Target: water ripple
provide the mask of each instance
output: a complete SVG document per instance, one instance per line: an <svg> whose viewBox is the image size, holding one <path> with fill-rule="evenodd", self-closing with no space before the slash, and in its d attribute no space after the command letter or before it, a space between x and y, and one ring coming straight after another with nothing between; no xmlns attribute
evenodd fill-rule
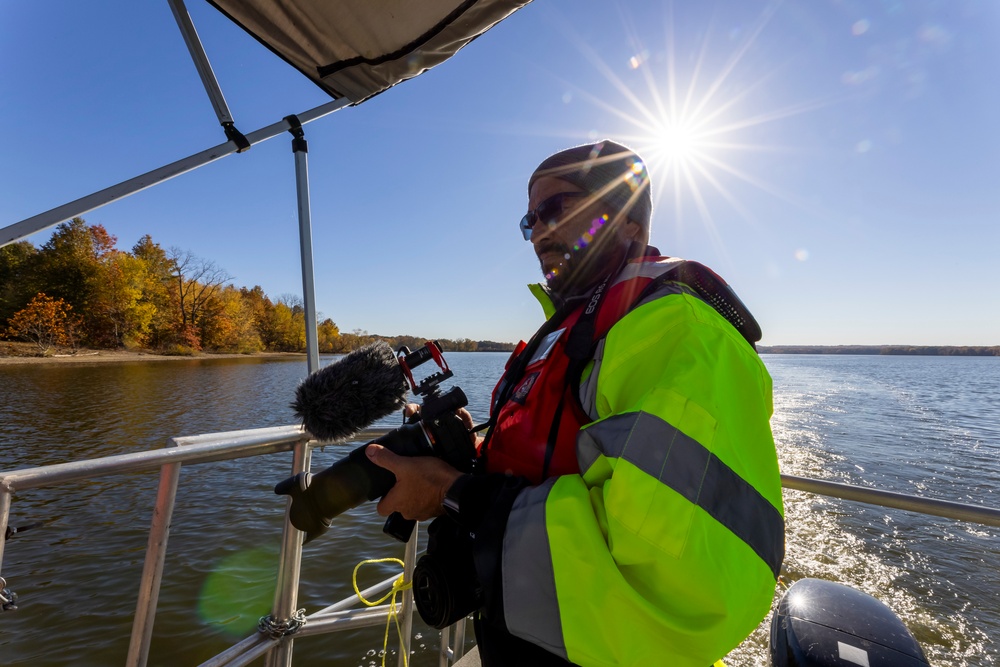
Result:
<svg viewBox="0 0 1000 667"><path fill-rule="evenodd" d="M773 428L783 472L995 507L1000 506L1000 367L995 359L771 356L764 357L775 381ZM187 360L178 362L80 366L0 366L0 469L8 470L165 446L169 437L294 423L289 403L306 370L304 362ZM15 495L11 524L46 523L8 542L2 572L20 596L21 610L3 617L0 648L5 665L65 664L97 666L124 662L157 482L156 475L126 474ZM782 586L806 576L842 581L878 597L895 609L925 647L932 664L979 667L995 665L1000 622L1000 531L786 490L787 550ZM291 471L288 455L182 467L152 647L150 665L199 664L229 646L270 602L284 505L271 488ZM402 546L387 539L371 503L339 516L328 535L305 547L299 605L313 611L352 594L351 573L361 559L402 555ZM304 639L295 645L297 663L356 665L379 660L382 630ZM450 354L448 360L478 422L487 418L490 390L507 357L502 354ZM768 619L727 661L731 667L758 667L768 662ZM437 665L438 632L416 621L415 666ZM328 447L313 453L315 470L340 458L350 447ZM395 573L391 564L362 569L362 586ZM397 426L395 415L379 425Z"/></svg>

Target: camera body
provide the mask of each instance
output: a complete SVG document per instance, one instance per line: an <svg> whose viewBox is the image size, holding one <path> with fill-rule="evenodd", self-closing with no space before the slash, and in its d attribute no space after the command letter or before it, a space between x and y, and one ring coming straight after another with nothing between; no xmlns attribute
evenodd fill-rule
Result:
<svg viewBox="0 0 1000 667"><path fill-rule="evenodd" d="M442 516L431 522L427 530L428 540L426 552L417 562L413 572L413 588L414 602L418 612L426 624L437 629L443 629L453 624L482 606L484 594L475 569L472 536L450 517Z"/></svg>
<svg viewBox="0 0 1000 667"><path fill-rule="evenodd" d="M406 424L372 441L402 456L437 456L462 472L471 472L477 454L472 438L456 411L469 403L464 393L457 385L444 394L440 390L440 383L453 376L436 343L430 341L412 353L404 346L397 354L397 359L414 394L423 398L419 412ZM289 495L292 499L289 515L292 525L306 533L306 543L326 532L336 516L367 501L383 497L397 481L391 472L372 463L365 454L366 443L318 474L303 472L278 483L274 489L276 494ZM412 532L414 523L392 514L384 527L385 532L405 542ZM433 359L441 369L418 383L413 380L412 368Z"/></svg>

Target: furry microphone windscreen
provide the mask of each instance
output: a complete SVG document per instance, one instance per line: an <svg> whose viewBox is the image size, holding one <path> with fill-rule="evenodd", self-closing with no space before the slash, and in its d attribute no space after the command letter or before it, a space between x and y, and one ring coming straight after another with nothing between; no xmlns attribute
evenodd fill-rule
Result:
<svg viewBox="0 0 1000 667"><path fill-rule="evenodd" d="M295 400L292 405L296 415L302 419L304 427L315 437L322 440L335 440L350 436L403 406L408 387L403 371L391 347L382 340L357 349L334 363L311 374L297 387Z"/></svg>

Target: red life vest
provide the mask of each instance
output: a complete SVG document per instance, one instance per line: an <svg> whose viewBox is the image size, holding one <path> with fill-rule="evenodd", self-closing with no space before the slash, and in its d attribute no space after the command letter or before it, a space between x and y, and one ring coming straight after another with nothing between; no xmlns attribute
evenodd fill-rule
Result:
<svg viewBox="0 0 1000 667"><path fill-rule="evenodd" d="M591 343L604 337L613 325L626 314L638 296L652 280L654 276L641 275L613 284L596 304L592 295L589 301L585 299L565 317L558 327L541 340L528 362L504 406L495 406L507 374L493 391L493 402L496 419L487 442L486 459L488 472L501 472L525 477L537 485L547 477L579 473L575 444L579 429L594 420L584 410L573 386L567 379L571 359L566 350L571 333L588 307L596 305L597 311ZM508 374L515 365L514 360L526 351L523 341L515 351L507 365ZM653 262L662 258L648 257L642 259Z"/></svg>
<svg viewBox="0 0 1000 667"><path fill-rule="evenodd" d="M605 337L610 329L646 296L647 287L654 291L653 282L676 281L687 286L687 291L708 303L737 329L752 346L761 338L760 327L727 283L710 269L698 263L652 255L630 262L604 294L606 282L596 288L558 323L556 314L543 328L554 329L530 348L522 341L512 355L505 372L493 393L491 420L495 420L486 440L486 471L524 476L536 485L548 477L580 473L575 446L579 429L598 418L585 412L579 397L579 373L591 359L596 342ZM507 379L523 362L528 362L519 377ZM502 393L509 393L504 405L498 405ZM578 325L585 332L573 338L573 334ZM518 359L524 353L532 356L527 360ZM509 381L515 383L511 390L504 387ZM575 347L571 356L566 345Z"/></svg>

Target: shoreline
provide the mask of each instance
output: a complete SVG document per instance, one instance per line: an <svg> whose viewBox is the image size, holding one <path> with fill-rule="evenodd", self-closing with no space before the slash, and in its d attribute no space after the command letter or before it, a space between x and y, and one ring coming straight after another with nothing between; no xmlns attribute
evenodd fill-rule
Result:
<svg viewBox="0 0 1000 667"><path fill-rule="evenodd" d="M46 365L124 363L132 362L237 359L306 360L305 352L259 352L250 354L201 352L191 355L168 355L145 350L109 350L81 349L75 353L65 352L47 356L38 356L0 353L0 366L15 365ZM776 345L772 346L758 346L759 354L784 355L826 355L923 356L1000 356L1000 346L834 346Z"/></svg>
<svg viewBox="0 0 1000 667"><path fill-rule="evenodd" d="M277 352L263 352L250 354L230 353L200 353L193 355L167 355L144 351L114 350L87 350L72 354L60 354L49 356L0 356L0 366L9 365L89 364L102 363L117 363L159 361L180 361L226 359L278 359L297 360L306 358L305 353Z"/></svg>

